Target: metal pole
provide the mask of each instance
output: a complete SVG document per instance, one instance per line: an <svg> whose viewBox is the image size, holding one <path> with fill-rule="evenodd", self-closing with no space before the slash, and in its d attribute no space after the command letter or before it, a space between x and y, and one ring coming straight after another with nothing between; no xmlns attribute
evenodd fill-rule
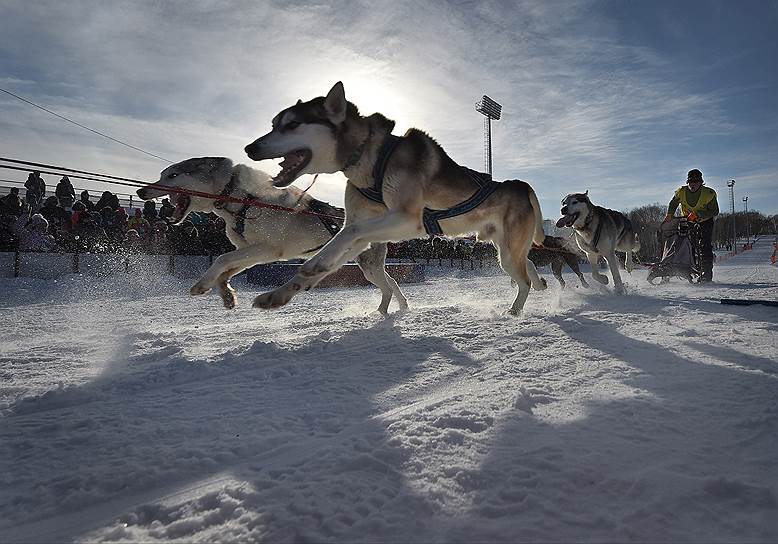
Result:
<svg viewBox="0 0 778 544"><path fill-rule="evenodd" d="M750 223L748 215L748 209L747 204L749 196L744 196L743 201L745 205L745 215L747 231L747 240L746 244L748 245L750 242Z"/></svg>
<svg viewBox="0 0 778 544"><path fill-rule="evenodd" d="M737 253L736 224L735 217L734 190L735 180L731 180L727 182L727 186L730 190L730 203L731 207L732 229L732 244L733 250L735 254Z"/></svg>
<svg viewBox="0 0 778 544"><path fill-rule="evenodd" d="M486 167L487 171L491 176L492 172L492 161L491 138L491 117L485 117L485 128L486 140L485 144L486 148Z"/></svg>

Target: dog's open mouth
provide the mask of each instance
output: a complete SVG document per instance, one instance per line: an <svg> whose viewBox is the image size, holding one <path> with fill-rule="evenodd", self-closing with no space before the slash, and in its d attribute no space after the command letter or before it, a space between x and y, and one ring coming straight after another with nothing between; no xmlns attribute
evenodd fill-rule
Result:
<svg viewBox="0 0 778 544"><path fill-rule="evenodd" d="M274 186L279 187L284 187L290 185L299 176L301 171L308 165L312 157L312 152L306 148L302 148L290 152L284 155L280 165L282 169L272 180Z"/></svg>
<svg viewBox="0 0 778 544"><path fill-rule="evenodd" d="M183 221L187 214L191 203L191 199L187 194L176 193L170 195L171 200L175 203L175 207L172 213L171 219L174 224L178 224Z"/></svg>
<svg viewBox="0 0 778 544"><path fill-rule="evenodd" d="M556 225L559 228L572 226L579 217L579 213L575 211L575 213L563 215L557 222Z"/></svg>

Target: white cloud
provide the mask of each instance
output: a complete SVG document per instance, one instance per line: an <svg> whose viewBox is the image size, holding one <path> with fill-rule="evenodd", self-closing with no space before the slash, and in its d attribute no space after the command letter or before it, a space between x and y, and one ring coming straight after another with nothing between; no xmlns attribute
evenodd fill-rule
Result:
<svg viewBox="0 0 778 544"><path fill-rule="evenodd" d="M523 178L535 184L544 209L553 211L562 195L585 186L603 195L604 204L618 209L666 199L687 169L711 159L696 148L696 139L738 131L724 111L725 96L717 89L700 95L662 77L672 62L648 47L627 45L619 39L612 20L599 16L587 2L464 3L370 2L341 4L188 2L99 4L88 2L46 3L10 2L4 9L4 22L0 24L0 50L9 69L1 85L95 129L172 160L201 155L225 155L244 163L243 146L268 129L273 115L296 100L324 94L335 81L344 80L347 95L366 113L381 111L397 121L397 133L415 125L436 138L456 161L482 168L482 117L474 111L474 103L484 92L504 104L504 118L493 125L496 178ZM130 176L152 177L164 164L18 104L1 98L0 143L6 154ZM342 175L320 177L313 194L342 204Z"/></svg>

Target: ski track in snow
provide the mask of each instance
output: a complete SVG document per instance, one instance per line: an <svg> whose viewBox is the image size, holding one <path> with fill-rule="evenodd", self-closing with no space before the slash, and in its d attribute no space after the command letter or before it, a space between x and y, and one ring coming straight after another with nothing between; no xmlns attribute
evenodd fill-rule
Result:
<svg viewBox="0 0 778 544"><path fill-rule="evenodd" d="M429 267L426 283L403 286L412 310L383 317L371 312L380 297L375 289L324 289L302 294L285 309L265 313L247 307L259 290L239 284L239 309L225 311L216 296L188 297L185 284L164 280L70 277L57 281L0 279L7 301L0 309L0 464L0 541L212 541L216 540L469 542L478 541L774 541L778 539L778 307L720 305L720 297L778 299L778 268L769 265L768 243L754 250L717 266L714 285L647 285L644 270L626 277L628 294L620 297L601 289L582 290L572 273L563 292L547 269L548 291L531 293L521 318L502 315L514 296L507 277L495 269L464 271Z"/></svg>

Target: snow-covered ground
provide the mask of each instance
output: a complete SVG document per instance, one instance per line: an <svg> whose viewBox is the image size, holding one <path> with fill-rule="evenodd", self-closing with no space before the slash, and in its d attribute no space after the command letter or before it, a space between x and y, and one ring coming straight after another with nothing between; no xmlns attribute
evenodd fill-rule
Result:
<svg viewBox="0 0 778 544"><path fill-rule="evenodd" d="M692 286L679 280L663 286L649 286L644 269L627 278L628 296L581 289L571 273L564 292L546 270L550 290L532 293L521 318L502 316L514 296L507 277L494 270L468 272L430 267L426 283L403 286L413 309L385 317L374 314L379 292L369 288L316 290L299 296L289 307L269 314L248 307L258 289L240 286L238 310L224 311L217 296L189 297L184 284L160 280L69 276L61 280L0 279L0 541L193 541L442 542L529 541L778 542L778 307L720 305L722 297L778 300L778 268L769 264L771 244L764 242L716 267L714 285Z"/></svg>

